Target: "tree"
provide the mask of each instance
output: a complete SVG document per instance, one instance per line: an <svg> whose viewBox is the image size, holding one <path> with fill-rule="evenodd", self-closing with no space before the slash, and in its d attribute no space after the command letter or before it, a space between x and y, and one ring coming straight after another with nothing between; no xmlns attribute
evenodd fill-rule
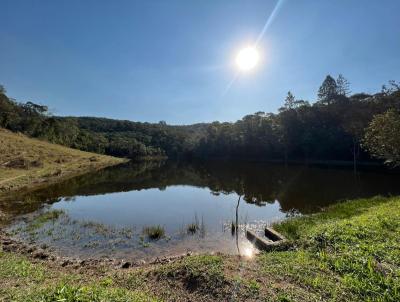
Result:
<svg viewBox="0 0 400 302"><path fill-rule="evenodd" d="M332 101L338 94L338 89L337 84L334 78L333 78L329 75L328 74L319 89L318 94L318 99L321 103L330 105Z"/></svg>
<svg viewBox="0 0 400 302"><path fill-rule="evenodd" d="M0 84L0 93L2 94L6 94L6 90L4 86Z"/></svg>
<svg viewBox="0 0 400 302"><path fill-rule="evenodd" d="M400 114L392 108L386 112L387 113L376 115L373 119L369 126L367 128L365 133L363 146L375 157L385 160L385 163L396 166L400 166Z"/></svg>
<svg viewBox="0 0 400 302"><path fill-rule="evenodd" d="M25 103L23 106L26 111L33 114L42 115L46 114L48 111L48 106L37 104L34 103L29 101L30 102Z"/></svg>
<svg viewBox="0 0 400 302"><path fill-rule="evenodd" d="M390 85L393 92L398 91L400 91L400 83L399 83L394 80L389 80L389 85Z"/></svg>
<svg viewBox="0 0 400 302"><path fill-rule="evenodd" d="M295 104L295 98L293 94L292 95L291 91L288 91L287 95L285 99L284 106L287 109L293 109Z"/></svg>
<svg viewBox="0 0 400 302"><path fill-rule="evenodd" d="M292 94L290 90L287 94L287 95L284 102L284 106L280 108L279 109L279 110L281 113L288 110L295 109L299 108L303 106L310 106L309 102L308 101L300 100L296 100L293 94Z"/></svg>
<svg viewBox="0 0 400 302"><path fill-rule="evenodd" d="M302 100L296 100L294 103L295 108L305 107L310 106L310 103L308 101Z"/></svg>
<svg viewBox="0 0 400 302"><path fill-rule="evenodd" d="M350 97L352 100L359 101L365 100L371 97L371 95L366 93L361 92L363 93L358 93L354 94Z"/></svg>
<svg viewBox="0 0 400 302"><path fill-rule="evenodd" d="M351 92L349 88L350 84L346 78L341 74L340 73L336 81L337 87L337 94L340 95L344 96L348 96Z"/></svg>
<svg viewBox="0 0 400 302"><path fill-rule="evenodd" d="M400 84L393 80L390 80L389 83L389 87L385 86L387 85L382 85L381 93L385 95L389 95L397 91L400 91Z"/></svg>

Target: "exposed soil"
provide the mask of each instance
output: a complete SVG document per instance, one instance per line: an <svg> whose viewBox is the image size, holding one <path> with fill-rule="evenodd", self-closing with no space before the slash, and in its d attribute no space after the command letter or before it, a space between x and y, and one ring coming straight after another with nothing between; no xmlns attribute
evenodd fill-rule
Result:
<svg viewBox="0 0 400 302"><path fill-rule="evenodd" d="M148 262L142 260L138 261L110 258L86 258L84 259L60 256L56 251L43 244L38 246L35 242L27 243L23 242L14 238L1 229L0 231L0 246L2 246L3 251L16 253L24 255L33 260L39 260L49 262L62 267L66 267L67 266L75 268L94 267L98 268L99 265L107 268L124 269L132 267L137 267L152 264L162 264L169 263L175 260L181 259L187 256L193 255L193 253L187 253L168 257L156 258Z"/></svg>

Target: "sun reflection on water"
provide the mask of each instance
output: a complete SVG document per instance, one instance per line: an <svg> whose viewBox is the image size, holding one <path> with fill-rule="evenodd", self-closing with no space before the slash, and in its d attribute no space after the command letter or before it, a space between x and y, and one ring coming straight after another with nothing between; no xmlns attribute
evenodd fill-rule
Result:
<svg viewBox="0 0 400 302"><path fill-rule="evenodd" d="M249 247L247 249L246 247L243 251L243 254L241 254L247 258L251 258L253 257L255 253L254 254L254 249Z"/></svg>

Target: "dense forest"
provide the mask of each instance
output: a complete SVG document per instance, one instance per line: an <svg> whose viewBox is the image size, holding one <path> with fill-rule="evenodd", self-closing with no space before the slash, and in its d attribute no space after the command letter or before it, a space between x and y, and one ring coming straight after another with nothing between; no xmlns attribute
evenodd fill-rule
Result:
<svg viewBox="0 0 400 302"><path fill-rule="evenodd" d="M400 85L392 81L379 92L372 95L364 93L350 94L348 81L341 75L336 79L328 75L323 82L317 94L317 100L313 102L296 99L290 91L278 113L259 112L246 116L234 123L218 122L180 126L168 125L164 122L154 123L146 123L91 117L62 117L50 115L47 107L31 102L22 103L7 97L5 89L0 86L0 126L12 130L60 144L83 150L130 158L153 157L172 157L227 158L269 160L324 161L328 160L343 161L369 161L378 158L396 166L400 161Z"/></svg>
<svg viewBox="0 0 400 302"><path fill-rule="evenodd" d="M7 97L3 87L0 91L0 126L16 132L21 132L29 136L47 140L51 142L86 151L131 158L162 156L176 157L188 154L195 148L195 144L204 131L206 125L202 124L187 126L170 126L163 122L157 124L145 123L90 117L66 117L52 116L48 111L48 107L30 102L21 103Z"/></svg>

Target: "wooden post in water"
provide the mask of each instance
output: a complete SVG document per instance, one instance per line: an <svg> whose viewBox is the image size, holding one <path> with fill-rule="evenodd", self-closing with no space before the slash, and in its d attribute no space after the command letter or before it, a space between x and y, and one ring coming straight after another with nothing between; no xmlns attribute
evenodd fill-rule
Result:
<svg viewBox="0 0 400 302"><path fill-rule="evenodd" d="M239 195L239 196L236 207L236 211L235 228L236 245L237 247L238 253L240 256L240 251L238 237L238 220L239 222L238 216L238 212L240 203L241 195Z"/></svg>

